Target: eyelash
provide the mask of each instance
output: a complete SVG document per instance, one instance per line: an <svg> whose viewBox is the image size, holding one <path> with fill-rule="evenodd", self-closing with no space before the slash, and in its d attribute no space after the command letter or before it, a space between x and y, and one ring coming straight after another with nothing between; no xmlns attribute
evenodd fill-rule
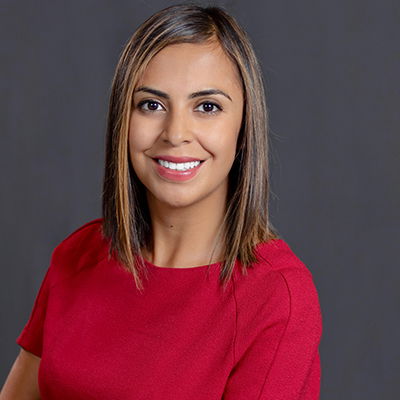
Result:
<svg viewBox="0 0 400 400"><path fill-rule="evenodd" d="M213 102L207 101L204 102L199 104L199 106L206 104L210 104L216 107L217 109L218 110L210 111L201 111L202 113L207 114L212 114L210 115L216 114L221 111L222 111L222 107L219 105ZM161 104L157 101L153 100L144 100L138 103L137 107L146 112L155 112L159 110L146 110L141 107L145 104L154 103Z"/></svg>

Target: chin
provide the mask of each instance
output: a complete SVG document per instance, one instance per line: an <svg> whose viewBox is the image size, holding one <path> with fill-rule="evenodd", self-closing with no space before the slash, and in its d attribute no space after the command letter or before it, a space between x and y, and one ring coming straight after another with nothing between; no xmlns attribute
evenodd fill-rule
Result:
<svg viewBox="0 0 400 400"><path fill-rule="evenodd" d="M175 192L169 193L169 191L165 191L160 193L148 191L153 201L154 202L174 208L178 208L185 207L191 205L195 201L189 197L187 193L181 195Z"/></svg>
<svg viewBox="0 0 400 400"><path fill-rule="evenodd" d="M195 203L195 201L186 198L180 197L176 197L174 198L170 198L160 199L163 203L171 207L172 208L182 208L187 207Z"/></svg>

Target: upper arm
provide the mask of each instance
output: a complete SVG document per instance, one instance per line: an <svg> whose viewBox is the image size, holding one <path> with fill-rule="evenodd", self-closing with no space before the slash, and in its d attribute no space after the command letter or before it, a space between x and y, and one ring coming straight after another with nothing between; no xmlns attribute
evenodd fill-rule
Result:
<svg viewBox="0 0 400 400"><path fill-rule="evenodd" d="M270 275L263 297L266 299L264 306L248 324L239 326L239 330L246 333L238 332L238 357L226 384L223 400L233 399L238 400L252 398L259 400L315 400L319 398L320 372L319 344L322 333L322 321L318 296L311 274L307 269L293 268L282 272L277 271Z"/></svg>
<svg viewBox="0 0 400 400"><path fill-rule="evenodd" d="M40 400L40 395L38 383L38 371L41 358L21 348L20 352L13 364L0 394L0 400Z"/></svg>

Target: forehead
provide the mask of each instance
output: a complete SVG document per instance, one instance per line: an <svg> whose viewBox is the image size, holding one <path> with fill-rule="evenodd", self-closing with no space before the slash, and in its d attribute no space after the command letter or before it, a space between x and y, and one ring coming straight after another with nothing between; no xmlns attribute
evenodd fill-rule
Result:
<svg viewBox="0 0 400 400"><path fill-rule="evenodd" d="M241 90L241 82L239 72L237 66L227 55L219 43L214 41L210 43L183 43L168 45L160 51L151 59L137 85L146 84L159 85L165 88L180 88L185 87L189 90L201 86L215 86Z"/></svg>

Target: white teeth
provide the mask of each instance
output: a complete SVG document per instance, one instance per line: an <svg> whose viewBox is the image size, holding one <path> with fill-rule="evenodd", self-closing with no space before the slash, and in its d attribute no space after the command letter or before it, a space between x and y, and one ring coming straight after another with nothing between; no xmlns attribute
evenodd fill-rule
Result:
<svg viewBox="0 0 400 400"><path fill-rule="evenodd" d="M199 165L200 163L200 161L196 161L184 163L176 163L170 162L163 160L157 159L159 160L157 160L159 164L167 168L174 170L185 171L189 169L191 169Z"/></svg>

